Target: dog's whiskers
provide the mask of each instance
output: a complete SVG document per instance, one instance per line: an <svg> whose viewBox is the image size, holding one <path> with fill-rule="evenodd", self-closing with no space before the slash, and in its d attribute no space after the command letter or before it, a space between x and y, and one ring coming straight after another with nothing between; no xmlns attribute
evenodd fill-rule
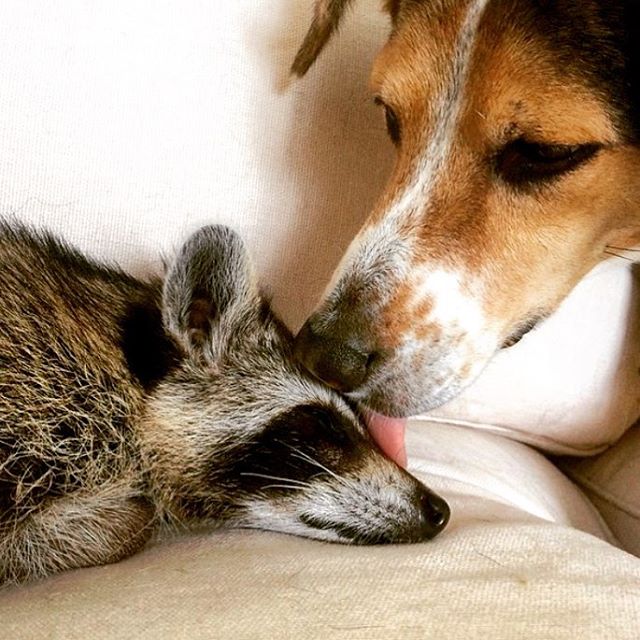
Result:
<svg viewBox="0 0 640 640"><path fill-rule="evenodd" d="M634 258L618 253L614 251L609 251L605 250L603 253L619 259L624 260L630 262L637 262Z"/></svg>

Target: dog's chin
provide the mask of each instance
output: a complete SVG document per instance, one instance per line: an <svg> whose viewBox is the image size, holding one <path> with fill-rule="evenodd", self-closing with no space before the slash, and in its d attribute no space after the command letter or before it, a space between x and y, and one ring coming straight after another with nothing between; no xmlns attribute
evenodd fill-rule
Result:
<svg viewBox="0 0 640 640"><path fill-rule="evenodd" d="M528 334L537 327L538 324L546 318L550 314L547 312L544 313L540 312L520 322L508 337L504 341L501 346L501 349L507 349L517 344Z"/></svg>
<svg viewBox="0 0 640 640"><path fill-rule="evenodd" d="M454 384L434 392L424 388L421 395L414 397L408 397L396 394L392 388L373 389L367 393L357 392L350 395L366 408L383 415L395 418L404 418L424 413L442 406L452 399L460 392L461 386Z"/></svg>
<svg viewBox="0 0 640 640"><path fill-rule="evenodd" d="M421 414L440 407L453 399L474 382L500 347L500 343L484 346L482 356L478 356L473 360L458 358L453 355L446 355L437 359L430 365L420 368L394 360L380 366L373 376L362 387L346 395L366 408L383 415L395 418L404 418ZM458 360L456 368L447 365L451 360Z"/></svg>
<svg viewBox="0 0 640 640"><path fill-rule="evenodd" d="M425 379L417 376L412 380L410 375L393 378L389 377L377 384L367 385L347 395L370 410L383 415L395 418L404 418L424 413L442 406L460 393L462 389L472 382L475 377L467 380L457 377L452 377L443 385L433 385L427 384Z"/></svg>

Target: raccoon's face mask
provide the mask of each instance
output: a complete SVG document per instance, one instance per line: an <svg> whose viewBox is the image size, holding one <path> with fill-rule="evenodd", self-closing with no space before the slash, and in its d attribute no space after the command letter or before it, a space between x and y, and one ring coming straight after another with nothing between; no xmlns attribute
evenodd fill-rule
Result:
<svg viewBox="0 0 640 640"><path fill-rule="evenodd" d="M181 365L158 386L149 401L145 439L154 483L170 513L179 518L226 522L235 526L262 528L332 541L359 543L413 542L434 537L448 522L449 509L443 500L382 454L369 435L356 408L335 392L314 379L293 361L292 337L260 296L246 252L238 236L224 227L208 227L195 234L183 248L167 275L163 302L164 326L185 353Z"/></svg>

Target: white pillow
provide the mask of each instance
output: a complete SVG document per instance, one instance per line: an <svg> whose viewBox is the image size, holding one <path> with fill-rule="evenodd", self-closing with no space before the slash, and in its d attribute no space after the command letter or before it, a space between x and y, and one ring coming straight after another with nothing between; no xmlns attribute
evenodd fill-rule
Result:
<svg viewBox="0 0 640 640"><path fill-rule="evenodd" d="M427 424L419 420L410 420L407 431L408 469L429 486L448 500L452 509L449 530L465 529L475 524L491 522L521 522L544 521L579 529L613 543L615 539L600 515L581 491L549 460L529 446L489 433L449 424Z"/></svg>
<svg viewBox="0 0 640 640"><path fill-rule="evenodd" d="M599 266L583 280L555 314L513 347L499 353L476 382L453 401L425 416L428 420L452 422L498 433L555 453L573 455L593 455L614 443L640 416L640 271L625 260L614 259Z"/></svg>

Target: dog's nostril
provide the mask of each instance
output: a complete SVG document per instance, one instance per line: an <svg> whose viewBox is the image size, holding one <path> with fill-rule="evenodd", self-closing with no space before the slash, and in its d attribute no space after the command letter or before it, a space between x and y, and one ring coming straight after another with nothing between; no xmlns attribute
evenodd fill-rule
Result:
<svg viewBox="0 0 640 640"><path fill-rule="evenodd" d="M348 339L341 339L339 335L324 334L315 332L307 322L296 337L295 348L295 354L298 359L312 374L329 385L342 392L348 392L357 388L363 383L372 364L376 359L376 354L368 350L354 338Z"/></svg>
<svg viewBox="0 0 640 640"><path fill-rule="evenodd" d="M320 377L330 385L341 391L350 391L360 386L365 379L370 358L370 354L361 351L345 344L339 344L328 355L328 361L322 364Z"/></svg>
<svg viewBox="0 0 640 640"><path fill-rule="evenodd" d="M427 527L431 529L431 535L435 535L445 528L450 518L450 509L446 501L434 494L425 494L420 498L422 513L426 521Z"/></svg>

